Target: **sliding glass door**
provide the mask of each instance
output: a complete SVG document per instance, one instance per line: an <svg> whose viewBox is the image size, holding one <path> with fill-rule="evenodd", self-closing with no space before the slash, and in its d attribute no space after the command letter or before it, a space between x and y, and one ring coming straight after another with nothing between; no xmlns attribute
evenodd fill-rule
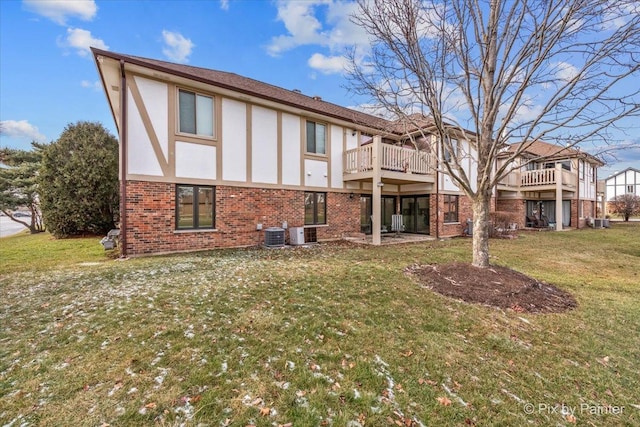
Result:
<svg viewBox="0 0 640 427"><path fill-rule="evenodd" d="M430 203L429 195L422 196L405 196L401 197L401 212L403 216L403 220L405 227L405 232L421 234L430 234Z"/></svg>
<svg viewBox="0 0 640 427"><path fill-rule="evenodd" d="M392 215L395 214L396 206L396 197L392 196L382 196L381 205L381 230L384 232L391 232ZM372 200L372 195L361 195L360 201L361 231L366 234L371 234L372 232L371 224L373 211Z"/></svg>

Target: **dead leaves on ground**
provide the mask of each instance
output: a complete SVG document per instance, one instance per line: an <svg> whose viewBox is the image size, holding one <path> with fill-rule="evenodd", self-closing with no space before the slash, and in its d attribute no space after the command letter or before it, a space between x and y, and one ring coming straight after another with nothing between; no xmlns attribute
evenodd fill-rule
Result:
<svg viewBox="0 0 640 427"><path fill-rule="evenodd" d="M440 404L444 406L450 406L451 404L451 400L445 396L441 397L439 397L436 399L439 403Z"/></svg>

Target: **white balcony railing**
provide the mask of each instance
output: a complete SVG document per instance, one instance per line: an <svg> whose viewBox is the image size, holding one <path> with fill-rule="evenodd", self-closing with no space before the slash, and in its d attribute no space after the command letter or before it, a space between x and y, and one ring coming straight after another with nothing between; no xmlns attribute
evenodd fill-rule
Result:
<svg viewBox="0 0 640 427"><path fill-rule="evenodd" d="M556 169L549 168L547 169L533 170L520 173L520 186L523 187L555 185L558 178L558 170ZM562 169L560 174L561 184L565 186L571 187L576 185L576 174L568 170ZM507 185L512 185L512 179L507 179Z"/></svg>
<svg viewBox="0 0 640 427"><path fill-rule="evenodd" d="M405 173L426 174L433 172L434 166L433 157L428 153L409 148L400 147L388 144L381 144L381 151L380 168L384 170L396 171ZM344 174L363 172L368 171L373 169L373 150L374 144L370 144L349 150L344 153Z"/></svg>
<svg viewBox="0 0 640 427"><path fill-rule="evenodd" d="M556 181L556 169L542 169L538 170L534 170L522 172L520 179L520 184L522 187L531 186L554 185Z"/></svg>

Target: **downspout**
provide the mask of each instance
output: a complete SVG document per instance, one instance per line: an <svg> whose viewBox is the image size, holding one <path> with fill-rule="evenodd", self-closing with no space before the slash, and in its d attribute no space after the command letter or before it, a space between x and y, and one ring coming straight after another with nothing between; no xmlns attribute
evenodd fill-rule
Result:
<svg viewBox="0 0 640 427"><path fill-rule="evenodd" d="M127 191L126 192L127 165L127 91L125 69L125 61L120 59L121 79L120 89L121 95L121 103L120 120L121 124L120 129L120 150L121 148L120 159L121 164L120 177L120 234L119 239L121 243L121 257L127 257L127 222L126 209Z"/></svg>

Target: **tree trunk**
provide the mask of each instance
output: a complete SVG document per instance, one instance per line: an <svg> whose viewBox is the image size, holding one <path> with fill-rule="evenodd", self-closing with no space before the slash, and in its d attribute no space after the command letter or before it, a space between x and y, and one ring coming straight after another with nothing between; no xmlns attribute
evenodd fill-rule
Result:
<svg viewBox="0 0 640 427"><path fill-rule="evenodd" d="M486 196L479 195L472 200L473 220L473 225L472 256L473 254L472 265L478 267L485 268L489 267L489 222L490 202L491 198Z"/></svg>

